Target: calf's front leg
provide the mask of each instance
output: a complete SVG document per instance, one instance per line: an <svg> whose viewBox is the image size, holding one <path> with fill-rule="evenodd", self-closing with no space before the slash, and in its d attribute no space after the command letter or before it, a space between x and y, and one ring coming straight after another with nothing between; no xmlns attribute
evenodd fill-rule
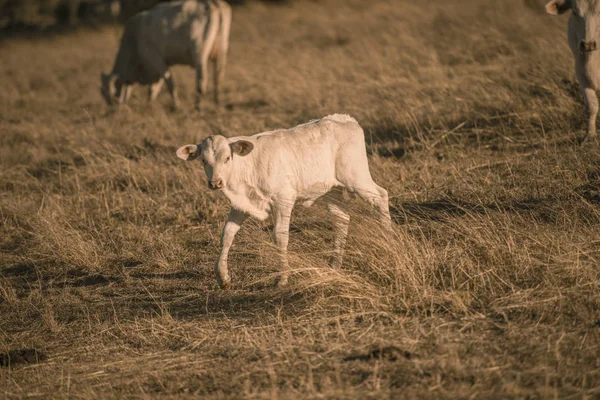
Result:
<svg viewBox="0 0 600 400"><path fill-rule="evenodd" d="M287 250L289 239L290 222L294 201L287 201L276 207L274 215L274 239L278 250L281 266L281 273L275 285L279 287L287 285L288 279L288 273L289 267L287 254Z"/></svg>
<svg viewBox="0 0 600 400"><path fill-rule="evenodd" d="M226 290L230 288L230 278L228 272L228 267L227 263L229 250L236 234L247 217L243 212L232 208L229 213L228 218L223 229L221 240L221 251L214 268L215 274L220 287Z"/></svg>

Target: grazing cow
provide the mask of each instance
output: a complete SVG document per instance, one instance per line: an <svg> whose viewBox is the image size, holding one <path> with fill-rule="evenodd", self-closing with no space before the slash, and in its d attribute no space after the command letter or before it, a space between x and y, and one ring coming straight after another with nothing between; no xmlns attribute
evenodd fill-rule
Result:
<svg viewBox="0 0 600 400"><path fill-rule="evenodd" d="M568 41L575 60L575 71L583 93L588 116L587 137L596 138L596 121L599 109L599 105L596 91L600 89L600 53L596 52L600 47L600 0L553 0L546 4L546 10L549 14L558 15L572 10L568 25Z"/></svg>
<svg viewBox="0 0 600 400"><path fill-rule="evenodd" d="M341 203L343 192L340 188L353 192L378 209L382 224L387 227L391 225L387 192L373 181L369 169L363 130L354 118L347 115L334 114L293 128L266 132L247 137L227 138L219 135L207 137L201 144L184 146L178 149L177 155L184 160L202 159L210 189L220 189L231 202L231 209L222 233L220 255L215 265L215 274L221 287L227 289L230 285L227 263L228 253L234 237L248 215L263 221L272 213L274 217L274 238L279 251L283 269L277 285L286 285L288 267L287 252L290 218L295 202L300 200L306 208L326 194L327 207L333 218L335 233L333 266L341 265L348 228L349 217Z"/></svg>
<svg viewBox="0 0 600 400"><path fill-rule="evenodd" d="M173 65L190 65L196 69L197 108L199 109L202 96L206 93L208 84L208 61L210 57L215 62L215 102L219 105L219 89L224 76L231 20L231 8L224 0L188 0L177 2L160 4L152 9L140 12L127 20L117 56L111 74L102 74L101 79L102 86L101 92L108 104L112 104L115 99L120 103L125 103L130 96L132 84L136 83L150 85L150 100L154 101L165 81L173 99L176 108L179 104L172 75L168 68Z"/></svg>

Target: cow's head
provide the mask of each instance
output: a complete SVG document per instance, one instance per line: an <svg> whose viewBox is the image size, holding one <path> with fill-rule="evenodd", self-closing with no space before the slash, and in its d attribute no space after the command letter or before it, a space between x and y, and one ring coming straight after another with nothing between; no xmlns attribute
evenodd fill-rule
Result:
<svg viewBox="0 0 600 400"><path fill-rule="evenodd" d="M553 0L546 4L546 10L549 14L556 15L563 14L569 10L573 10L570 21L570 29L574 29L578 48L581 53L588 53L597 50L600 45L600 0Z"/></svg>
<svg viewBox="0 0 600 400"><path fill-rule="evenodd" d="M240 156L245 156L253 150L254 146L249 140L229 139L219 135L207 137L201 144L195 145L187 145L182 147L177 150L177 156L184 160L189 161L196 159L200 159L202 161L207 178L209 188L215 190L224 188L229 180L233 171L233 166L235 162L235 157Z"/></svg>
<svg viewBox="0 0 600 400"><path fill-rule="evenodd" d="M104 99L108 105L112 105L118 98L120 96L123 85L123 81L117 75L113 74L109 74L101 73L101 93Z"/></svg>

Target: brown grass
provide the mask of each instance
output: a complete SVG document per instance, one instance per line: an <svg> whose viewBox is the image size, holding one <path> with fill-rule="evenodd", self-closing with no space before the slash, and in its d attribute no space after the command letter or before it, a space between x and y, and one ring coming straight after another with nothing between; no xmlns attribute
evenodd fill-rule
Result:
<svg viewBox="0 0 600 400"><path fill-rule="evenodd" d="M0 396L8 398L186 397L195 394L207 398L595 398L600 396L599 344L600 324L600 151L595 143L576 144L583 125L582 106L565 37L565 19L545 17L541 1L506 1L448 0L443 2L331 0L316 2L299 0L282 5L251 3L235 8L224 109L219 112L209 102L203 116L193 112L193 72L188 68L174 69L185 109L173 112L166 92L155 106L148 107L144 90L138 89L130 106L115 111L102 104L98 77L111 66L120 32L115 26L54 36L3 41L0 70L0 353L33 347L48 357L40 363L0 368ZM231 255L232 291L220 291L211 272L228 203L222 195L208 191L199 165L177 161L175 148L211 134L246 135L277 127L286 127L334 112L347 112L365 127L374 179L388 190L395 223L393 238L383 236L368 207L354 200L347 258L341 270L327 268L333 237L322 205L295 211L291 240L292 285L283 291L271 287L277 268L269 223L248 222L240 232Z"/></svg>

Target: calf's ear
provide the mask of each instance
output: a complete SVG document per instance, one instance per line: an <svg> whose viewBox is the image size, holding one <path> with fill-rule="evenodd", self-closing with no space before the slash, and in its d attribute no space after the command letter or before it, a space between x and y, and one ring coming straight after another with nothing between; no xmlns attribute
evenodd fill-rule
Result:
<svg viewBox="0 0 600 400"><path fill-rule="evenodd" d="M179 148L176 153L178 157L184 160L189 161L196 159L200 154L200 152L197 145L193 145L189 144L191 145L186 145Z"/></svg>
<svg viewBox="0 0 600 400"><path fill-rule="evenodd" d="M239 140L229 144L233 153L238 154L236 155L244 156L248 154L252 151L254 146L251 142L244 140Z"/></svg>
<svg viewBox="0 0 600 400"><path fill-rule="evenodd" d="M549 2L548 2L545 7L548 14L555 15L563 14L567 11L572 8L571 0L553 0Z"/></svg>

